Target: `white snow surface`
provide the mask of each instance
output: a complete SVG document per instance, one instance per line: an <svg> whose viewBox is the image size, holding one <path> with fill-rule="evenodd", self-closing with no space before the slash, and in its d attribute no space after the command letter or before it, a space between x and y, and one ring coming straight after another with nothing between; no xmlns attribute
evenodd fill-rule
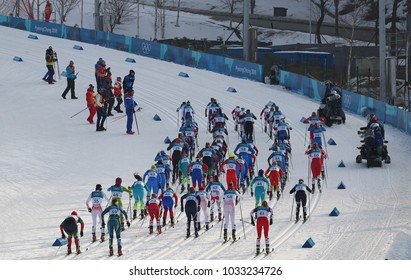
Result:
<svg viewBox="0 0 411 280"><path fill-rule="evenodd" d="M83 52L72 48L76 42L41 35L38 40L27 39L28 32L0 27L0 48L2 112L0 116L0 213L2 228L0 232L0 260L53 260L58 259L99 260L108 259L108 242L91 244L91 215L86 211L85 201L97 183L102 184L105 191L120 176L125 186L133 184L133 171L143 173L152 165L156 153L166 148L163 139L177 137L177 118L176 109L182 101L190 100L197 113L196 119L200 126L199 139L201 148L212 137L206 133L206 119L202 113L211 96L215 97L222 105L227 116L236 105L243 106L258 114L264 105L271 100L276 102L292 126L291 141L293 147L291 173L284 195L278 202L269 201L274 211L274 221L269 233L271 246L276 251L266 259L299 260L354 260L411 259L411 192L408 184L411 178L410 167L410 136L388 125L385 130L392 162L379 168L367 168L365 164L356 164L355 159L360 141L356 131L367 123L363 117L347 113L347 123L327 128L326 139L333 138L338 145L327 147L329 158L327 162L328 179L321 195L317 191L310 199L310 220L304 224L290 221L293 196L287 193L300 177L307 181L308 171L305 152L306 125L299 121L302 116L308 116L319 107L316 102L289 92L278 86L272 86L142 57L83 43ZM198 238L185 240L185 215L180 215L175 228L168 229L158 236L148 236L147 219L143 225L137 219L122 234L124 256L115 259L216 260L245 260L254 258L256 231L249 223L241 224L241 213L246 221L250 220L249 213L254 206L254 198L247 192L237 209L237 235L242 238L232 246L221 245L220 222ZM126 75L131 68L136 71L135 98L143 110L137 113L140 134L126 135L125 119L113 123L109 117L107 132L95 132L95 125L88 124L86 111L72 118L69 117L86 107L85 94L88 84L95 84L94 63L102 56L112 69L113 77ZM58 53L61 72L72 59L79 74L76 83L77 100L62 100L61 95L66 85L64 77L52 86L40 80L46 71L44 53L50 44ZM54 240L60 236L59 225L73 210L77 210L85 222L85 234L81 241L82 254L66 256L66 248L51 247ZM266 170L271 142L263 132L259 120L255 130L256 144L259 149L258 167ZM230 149L234 149L239 140L230 119L228 124ZM309 250L301 247L310 236L316 245ZM328 216L335 206L341 212L337 218ZM136 64L125 63L126 56L136 58ZM188 73L190 77L185 79L177 75L181 71ZM336 189L340 181L346 185L346 190ZM14 56L22 56L23 62L12 61ZM236 87L237 93L226 92L228 87ZM160 115L162 122L153 121L154 114ZM346 168L337 167L341 159L345 162ZM177 207L176 216L181 212Z"/></svg>

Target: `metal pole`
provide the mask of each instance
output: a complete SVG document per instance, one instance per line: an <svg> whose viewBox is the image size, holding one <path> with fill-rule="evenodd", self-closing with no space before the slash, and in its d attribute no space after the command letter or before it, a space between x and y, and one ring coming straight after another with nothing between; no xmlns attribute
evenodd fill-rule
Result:
<svg viewBox="0 0 411 280"><path fill-rule="evenodd" d="M177 17L175 27L179 27L179 19L180 5L180 0L178 0L178 4Z"/></svg>
<svg viewBox="0 0 411 280"><path fill-rule="evenodd" d="M243 59L247 61L249 60L249 0L244 0L243 9Z"/></svg>
<svg viewBox="0 0 411 280"><path fill-rule="evenodd" d="M385 0L379 0L379 64L380 86L380 99L385 102L386 88L386 80L385 65L386 47L386 43L385 24L386 26L385 17Z"/></svg>
<svg viewBox="0 0 411 280"><path fill-rule="evenodd" d="M81 0L81 28L83 28L83 12L84 4L83 0Z"/></svg>
<svg viewBox="0 0 411 280"><path fill-rule="evenodd" d="M139 38L140 34L139 31L140 23L139 25L140 17L139 13L140 11L140 4L139 0L137 0L137 24L136 29L137 27L137 33L136 37Z"/></svg>
<svg viewBox="0 0 411 280"><path fill-rule="evenodd" d="M311 45L312 42L311 35L312 31L311 16L312 12L311 5L311 0L309 0L309 33L310 37L309 35L310 41L309 41Z"/></svg>

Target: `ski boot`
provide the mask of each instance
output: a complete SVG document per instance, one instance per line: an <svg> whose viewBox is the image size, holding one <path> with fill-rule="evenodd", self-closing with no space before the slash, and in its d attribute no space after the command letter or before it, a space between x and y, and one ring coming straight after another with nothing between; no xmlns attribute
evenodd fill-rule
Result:
<svg viewBox="0 0 411 280"><path fill-rule="evenodd" d="M210 220L211 222L214 221L214 213L211 213L210 216Z"/></svg>
<svg viewBox="0 0 411 280"><path fill-rule="evenodd" d="M220 212L218 215L218 220L221 221L222 221L222 214Z"/></svg>
<svg viewBox="0 0 411 280"><path fill-rule="evenodd" d="M197 238L199 235L197 230L195 230L195 237Z"/></svg>
<svg viewBox="0 0 411 280"><path fill-rule="evenodd" d="M137 210L133 210L133 220L136 219L137 214Z"/></svg>
<svg viewBox="0 0 411 280"><path fill-rule="evenodd" d="M205 226L206 230L209 230L209 223L207 222Z"/></svg>
<svg viewBox="0 0 411 280"><path fill-rule="evenodd" d="M114 255L113 248L111 245L109 248L109 256L113 256Z"/></svg>
<svg viewBox="0 0 411 280"><path fill-rule="evenodd" d="M315 184L312 184L312 194L314 194L315 190Z"/></svg>
<svg viewBox="0 0 411 280"><path fill-rule="evenodd" d="M171 218L170 219L170 223L173 228L175 223L174 222L174 217L173 217Z"/></svg>
<svg viewBox="0 0 411 280"><path fill-rule="evenodd" d="M186 237L187 238L189 238L191 233L190 232L189 228L188 230L187 228Z"/></svg>
<svg viewBox="0 0 411 280"><path fill-rule="evenodd" d="M201 228L201 226L200 222L196 222L196 228L198 232Z"/></svg>
<svg viewBox="0 0 411 280"><path fill-rule="evenodd" d="M101 242L104 242L105 240L105 233L101 233Z"/></svg>
<svg viewBox="0 0 411 280"><path fill-rule="evenodd" d="M277 200L279 200L281 196L281 194L279 190L277 192Z"/></svg>
<svg viewBox="0 0 411 280"><path fill-rule="evenodd" d="M321 191L321 182L320 178L318 178L317 182L317 186L320 193Z"/></svg>
<svg viewBox="0 0 411 280"><path fill-rule="evenodd" d="M269 191L269 200L271 200L273 196L273 195L272 191Z"/></svg>
<svg viewBox="0 0 411 280"><path fill-rule="evenodd" d="M232 231L232 238L234 242L236 239L236 233L235 235L236 231L234 228Z"/></svg>
<svg viewBox="0 0 411 280"><path fill-rule="evenodd" d="M306 222L307 218L307 213L305 212L304 211L303 216L304 222Z"/></svg>
<svg viewBox="0 0 411 280"><path fill-rule="evenodd" d="M158 234L161 234L161 226L157 226L157 230Z"/></svg>
<svg viewBox="0 0 411 280"><path fill-rule="evenodd" d="M149 226L149 234L152 234L153 232L153 226Z"/></svg>
<svg viewBox="0 0 411 280"><path fill-rule="evenodd" d="M270 251L270 247L269 243L266 243L266 248L265 251L267 255Z"/></svg>
<svg viewBox="0 0 411 280"><path fill-rule="evenodd" d="M118 246L118 256L122 256L123 255L122 251L122 247L120 246Z"/></svg>
<svg viewBox="0 0 411 280"><path fill-rule="evenodd" d="M71 247L68 247L67 250L67 255L70 255L72 252Z"/></svg>
<svg viewBox="0 0 411 280"><path fill-rule="evenodd" d="M92 242L95 242L97 240L96 235L96 233L92 233Z"/></svg>
<svg viewBox="0 0 411 280"><path fill-rule="evenodd" d="M79 254L81 253L80 246L76 246L76 253Z"/></svg>
<svg viewBox="0 0 411 280"><path fill-rule="evenodd" d="M260 253L260 246L259 242L256 246L256 255L259 255Z"/></svg>
<svg viewBox="0 0 411 280"><path fill-rule="evenodd" d="M223 235L224 241L227 241L228 239L227 233L227 229L224 229L224 231Z"/></svg>
<svg viewBox="0 0 411 280"><path fill-rule="evenodd" d="M145 215L144 210L141 210L140 215L140 219L143 219Z"/></svg>
<svg viewBox="0 0 411 280"><path fill-rule="evenodd" d="M166 225L166 218L163 218L163 221L162 226L165 227Z"/></svg>
<svg viewBox="0 0 411 280"><path fill-rule="evenodd" d="M322 177L323 181L325 178L325 171L323 170L321 171Z"/></svg>
<svg viewBox="0 0 411 280"><path fill-rule="evenodd" d="M299 217L300 219L299 215L299 211L297 211L296 214L296 221L299 221Z"/></svg>

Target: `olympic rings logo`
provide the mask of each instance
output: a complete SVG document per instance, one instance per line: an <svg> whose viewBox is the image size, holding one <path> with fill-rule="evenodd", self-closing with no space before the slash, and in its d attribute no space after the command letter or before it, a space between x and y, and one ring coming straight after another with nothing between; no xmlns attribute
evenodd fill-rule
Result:
<svg viewBox="0 0 411 280"><path fill-rule="evenodd" d="M147 55L148 54L150 53L151 49L151 45L152 44L148 43L143 42L141 45L142 51L142 53Z"/></svg>

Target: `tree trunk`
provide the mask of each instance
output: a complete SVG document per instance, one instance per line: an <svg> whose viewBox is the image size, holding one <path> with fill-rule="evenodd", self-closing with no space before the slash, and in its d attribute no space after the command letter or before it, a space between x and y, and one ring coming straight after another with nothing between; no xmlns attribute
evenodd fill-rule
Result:
<svg viewBox="0 0 411 280"><path fill-rule="evenodd" d="M335 35L338 36L339 34L339 0L334 0L335 12Z"/></svg>
<svg viewBox="0 0 411 280"><path fill-rule="evenodd" d="M392 13L391 18L392 22L391 20L391 31L395 31L397 30L396 26L397 18L397 13L398 5L400 0L394 0L393 3Z"/></svg>
<svg viewBox="0 0 411 280"><path fill-rule="evenodd" d="M321 26L323 22L325 15L325 2L327 1L321 0L320 3L320 16L317 22L316 32L316 36L317 42L318 44L322 44L321 38L321 34L320 29L321 31Z"/></svg>

